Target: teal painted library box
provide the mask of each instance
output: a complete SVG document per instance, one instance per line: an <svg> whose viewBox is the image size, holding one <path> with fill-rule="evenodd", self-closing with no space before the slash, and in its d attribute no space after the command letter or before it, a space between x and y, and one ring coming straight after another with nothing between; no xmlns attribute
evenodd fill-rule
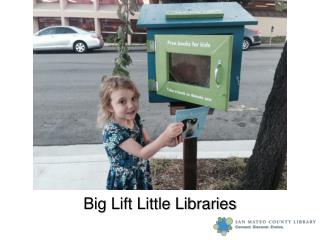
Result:
<svg viewBox="0 0 320 240"><path fill-rule="evenodd" d="M236 2L219 2L217 3L195 3L173 4L146 4L142 7L138 21L137 26L141 28L146 28L147 34L148 85L150 102L186 102L226 111L229 101L236 101L239 97L239 92L244 25L257 24L256 20Z"/></svg>

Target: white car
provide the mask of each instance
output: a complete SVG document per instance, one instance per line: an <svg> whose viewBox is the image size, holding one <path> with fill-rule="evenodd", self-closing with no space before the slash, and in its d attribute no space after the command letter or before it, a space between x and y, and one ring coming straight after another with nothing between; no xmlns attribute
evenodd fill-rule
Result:
<svg viewBox="0 0 320 240"><path fill-rule="evenodd" d="M37 51L60 50L72 50L78 53L83 53L90 49L98 49L104 47L104 42L101 35L93 32L89 32L79 28L71 26L53 26L42 29L38 32L34 34L33 41L33 49L36 53Z"/></svg>
<svg viewBox="0 0 320 240"><path fill-rule="evenodd" d="M248 50L251 46L260 45L261 43L261 38L259 30L255 29L253 29L245 28L244 35L244 37L242 47L244 51Z"/></svg>

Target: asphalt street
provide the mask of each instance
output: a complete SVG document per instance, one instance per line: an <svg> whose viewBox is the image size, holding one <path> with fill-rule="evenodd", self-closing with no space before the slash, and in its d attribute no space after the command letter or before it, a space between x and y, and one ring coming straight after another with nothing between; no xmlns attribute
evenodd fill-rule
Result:
<svg viewBox="0 0 320 240"><path fill-rule="evenodd" d="M33 102L34 106L33 116L34 146L51 145L64 145L101 143L101 131L96 126L96 118L98 102L98 92L101 76L105 74L111 75L113 67L113 61L117 54L113 51L96 51L87 54L59 53L48 53L34 54ZM204 136L198 140L255 140L264 109L264 105L272 87L274 73L282 50L269 48L265 49L256 48L243 52L239 101L230 103L229 112L214 111L213 115L208 115ZM145 51L130 51L133 63L129 69L132 78L136 83L141 94L140 103L140 112L145 127L153 138L159 135L165 128L167 124L174 121L174 116L170 116L167 103L149 103L147 89L147 64Z"/></svg>

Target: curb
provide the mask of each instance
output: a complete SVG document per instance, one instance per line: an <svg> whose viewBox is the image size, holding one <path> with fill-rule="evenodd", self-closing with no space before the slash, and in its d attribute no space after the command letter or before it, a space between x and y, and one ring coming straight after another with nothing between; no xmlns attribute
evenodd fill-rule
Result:
<svg viewBox="0 0 320 240"><path fill-rule="evenodd" d="M38 190L100 190L105 189L105 184L106 178L110 164L104 151L102 144L89 145L52 146L33 146L33 189ZM197 146L198 152L198 159L213 159L217 160L225 158L238 157L244 158L250 156L255 143L255 140L243 141L199 141ZM155 155L152 159L182 159L182 143L174 148L164 148Z"/></svg>
<svg viewBox="0 0 320 240"><path fill-rule="evenodd" d="M285 44L286 43L280 43L278 44L263 44L255 46L252 46L251 49L275 49L283 48Z"/></svg>

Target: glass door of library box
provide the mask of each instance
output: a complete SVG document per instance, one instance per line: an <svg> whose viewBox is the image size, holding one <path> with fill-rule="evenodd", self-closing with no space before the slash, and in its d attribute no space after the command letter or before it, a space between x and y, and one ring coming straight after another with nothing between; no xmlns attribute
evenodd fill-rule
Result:
<svg viewBox="0 0 320 240"><path fill-rule="evenodd" d="M157 94L179 100L226 111L228 107L230 86L230 81L232 57L233 35L155 35L156 74Z"/></svg>

